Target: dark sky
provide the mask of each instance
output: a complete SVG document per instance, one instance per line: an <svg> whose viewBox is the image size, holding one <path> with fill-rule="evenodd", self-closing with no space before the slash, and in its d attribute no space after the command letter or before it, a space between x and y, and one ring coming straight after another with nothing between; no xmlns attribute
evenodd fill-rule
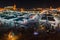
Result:
<svg viewBox="0 0 60 40"><path fill-rule="evenodd" d="M9 6L14 4L14 2L17 6L18 7L31 8L36 7L34 8L39 7L43 7L43 8L52 6L53 7L59 7L60 5L60 0L0 0L0 7L8 6L9 4Z"/></svg>

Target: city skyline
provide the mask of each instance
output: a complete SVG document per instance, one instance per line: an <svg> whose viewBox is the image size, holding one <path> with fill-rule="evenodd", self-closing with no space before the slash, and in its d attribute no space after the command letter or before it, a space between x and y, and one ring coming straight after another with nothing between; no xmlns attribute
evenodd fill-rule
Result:
<svg viewBox="0 0 60 40"><path fill-rule="evenodd" d="M60 0L0 0L0 7L10 6L14 6L12 5L16 4L17 8L41 8L39 7L43 8L46 8L51 6L55 8L56 7L60 7Z"/></svg>

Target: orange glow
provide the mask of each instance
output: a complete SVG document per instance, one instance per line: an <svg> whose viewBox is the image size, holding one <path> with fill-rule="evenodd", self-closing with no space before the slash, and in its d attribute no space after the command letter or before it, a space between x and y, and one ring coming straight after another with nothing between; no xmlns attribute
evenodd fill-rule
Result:
<svg viewBox="0 0 60 40"><path fill-rule="evenodd" d="M19 38L11 33L13 32L10 32L8 35L8 39L6 40L17 40Z"/></svg>
<svg viewBox="0 0 60 40"><path fill-rule="evenodd" d="M0 8L0 11L3 11L4 9L5 8Z"/></svg>
<svg viewBox="0 0 60 40"><path fill-rule="evenodd" d="M24 12L24 9L23 8L19 9L22 11L20 12Z"/></svg>
<svg viewBox="0 0 60 40"><path fill-rule="evenodd" d="M49 10L52 10L53 9L51 5Z"/></svg>
<svg viewBox="0 0 60 40"><path fill-rule="evenodd" d="M56 9L60 11L60 7L56 8Z"/></svg>
<svg viewBox="0 0 60 40"><path fill-rule="evenodd" d="M14 3L13 10L16 10L16 5Z"/></svg>

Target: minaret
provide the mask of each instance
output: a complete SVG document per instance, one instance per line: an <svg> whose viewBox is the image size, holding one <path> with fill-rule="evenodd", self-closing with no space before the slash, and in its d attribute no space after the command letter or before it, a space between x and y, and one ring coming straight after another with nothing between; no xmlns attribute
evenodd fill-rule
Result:
<svg viewBox="0 0 60 40"><path fill-rule="evenodd" d="M14 10L16 10L16 4L14 4L13 9Z"/></svg>
<svg viewBox="0 0 60 40"><path fill-rule="evenodd" d="M51 5L50 8L51 9L53 9Z"/></svg>

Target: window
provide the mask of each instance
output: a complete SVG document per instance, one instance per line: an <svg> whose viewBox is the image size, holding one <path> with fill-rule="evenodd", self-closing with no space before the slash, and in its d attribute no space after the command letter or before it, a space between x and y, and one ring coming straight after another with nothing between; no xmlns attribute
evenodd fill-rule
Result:
<svg viewBox="0 0 60 40"><path fill-rule="evenodd" d="M46 14L43 14L42 16L42 20L47 20L47 18Z"/></svg>
<svg viewBox="0 0 60 40"><path fill-rule="evenodd" d="M42 20L47 20L47 17L42 17Z"/></svg>
<svg viewBox="0 0 60 40"><path fill-rule="evenodd" d="M48 20L51 21L55 21L53 17L48 17Z"/></svg>
<svg viewBox="0 0 60 40"><path fill-rule="evenodd" d="M46 16L53 16L50 14L43 14Z"/></svg>
<svg viewBox="0 0 60 40"><path fill-rule="evenodd" d="M6 19L11 19L16 17L13 16L9 17L7 16L3 18Z"/></svg>

